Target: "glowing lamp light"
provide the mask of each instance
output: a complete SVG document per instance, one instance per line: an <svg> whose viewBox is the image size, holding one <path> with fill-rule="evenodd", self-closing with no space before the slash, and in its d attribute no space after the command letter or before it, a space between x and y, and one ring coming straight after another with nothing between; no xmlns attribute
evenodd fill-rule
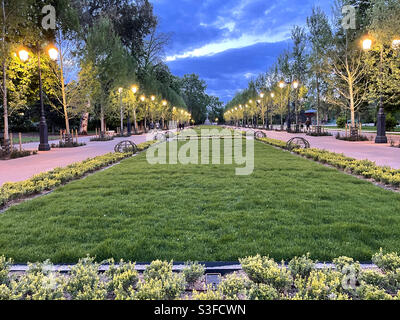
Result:
<svg viewBox="0 0 400 320"><path fill-rule="evenodd" d="M155 96L151 96L151 100L154 101L155 100Z"/></svg>
<svg viewBox="0 0 400 320"><path fill-rule="evenodd" d="M140 98L142 102L144 102L146 98L144 97L146 96L141 96L141 98Z"/></svg>
<svg viewBox="0 0 400 320"><path fill-rule="evenodd" d="M21 61L25 62L26 61L29 59L29 55L28 51L27 51L23 49L19 51L18 54L19 57Z"/></svg>
<svg viewBox="0 0 400 320"><path fill-rule="evenodd" d="M137 93L138 89L138 87L134 85L133 87L132 85L132 91L135 95Z"/></svg>
<svg viewBox="0 0 400 320"><path fill-rule="evenodd" d="M275 96L275 94L273 93L271 93L271 98L274 98Z"/></svg>
<svg viewBox="0 0 400 320"><path fill-rule="evenodd" d="M294 81L293 84L293 88L296 89L299 87L299 82L298 81Z"/></svg>
<svg viewBox="0 0 400 320"><path fill-rule="evenodd" d="M120 93L122 93L123 89L124 88L119 88L118 91Z"/></svg>
<svg viewBox="0 0 400 320"><path fill-rule="evenodd" d="M282 89L285 87L285 83L282 81L279 83L279 87Z"/></svg>
<svg viewBox="0 0 400 320"><path fill-rule="evenodd" d="M260 93L260 98L263 99L265 95L263 94L265 93Z"/></svg>
<svg viewBox="0 0 400 320"><path fill-rule="evenodd" d="M364 39L362 45L364 50L371 50L372 46L372 40L370 39Z"/></svg>
<svg viewBox="0 0 400 320"><path fill-rule="evenodd" d="M49 55L51 59L52 60L54 61L58 59L59 54L57 49L53 47L49 49L48 52Z"/></svg>
<svg viewBox="0 0 400 320"><path fill-rule="evenodd" d="M393 39L392 45L393 49L397 50L400 49L400 39L395 39L394 41Z"/></svg>
<svg viewBox="0 0 400 320"><path fill-rule="evenodd" d="M162 103L163 106L166 106L167 105L167 101L164 100Z"/></svg>

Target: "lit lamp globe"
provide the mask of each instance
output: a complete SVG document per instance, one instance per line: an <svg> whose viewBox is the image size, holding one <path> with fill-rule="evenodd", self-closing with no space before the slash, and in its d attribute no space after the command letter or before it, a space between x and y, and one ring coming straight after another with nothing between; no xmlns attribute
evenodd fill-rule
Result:
<svg viewBox="0 0 400 320"><path fill-rule="evenodd" d="M48 52L50 59L54 61L58 59L59 54L57 49L54 47L50 47L48 50Z"/></svg>
<svg viewBox="0 0 400 320"><path fill-rule="evenodd" d="M134 94L136 94L138 90L138 87L134 85L134 87L133 85L131 89Z"/></svg>
<svg viewBox="0 0 400 320"><path fill-rule="evenodd" d="M21 61L26 62L29 58L29 52L27 50L23 49L22 49L18 51L18 55Z"/></svg>
<svg viewBox="0 0 400 320"><path fill-rule="evenodd" d="M365 39L364 41L363 39L362 46L364 50L371 50L372 46L372 40L370 39Z"/></svg>

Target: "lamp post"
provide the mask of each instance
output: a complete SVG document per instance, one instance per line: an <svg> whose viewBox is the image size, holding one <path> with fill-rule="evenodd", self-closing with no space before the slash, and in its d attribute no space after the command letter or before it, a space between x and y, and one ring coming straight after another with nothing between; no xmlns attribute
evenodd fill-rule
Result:
<svg viewBox="0 0 400 320"><path fill-rule="evenodd" d="M388 141L386 134L386 117L383 102L382 84L380 81L380 87L379 110L377 116L377 135L375 141L376 144L386 144ZM368 51L372 49L373 42L371 38L367 38L362 41L362 46L365 51ZM381 45L380 56L380 75L383 76L383 45ZM400 39L395 39L392 43L392 49L396 50L400 49Z"/></svg>
<svg viewBox="0 0 400 320"><path fill-rule="evenodd" d="M299 116L298 118L297 102L298 104L298 94L299 82L296 80L292 83L293 87L296 92L294 104L294 109L296 117L296 133L300 131L298 120Z"/></svg>
<svg viewBox="0 0 400 320"><path fill-rule="evenodd" d="M162 103L163 108L162 115L162 130L166 129L165 128L165 114L167 106L167 104L168 104L166 100L163 100Z"/></svg>
<svg viewBox="0 0 400 320"><path fill-rule="evenodd" d="M39 127L40 137L40 142L38 150L41 151L48 151L51 149L48 140L48 128L45 115L43 96L42 74L41 65L41 50L39 44L36 44L35 48L34 48L37 54L38 58L38 64L39 86L40 112L40 123ZM20 60L24 62L29 59L29 53L26 49L21 49L18 53ZM56 60L58 56L58 50L52 46L47 50L51 60Z"/></svg>
<svg viewBox="0 0 400 320"><path fill-rule="evenodd" d="M146 98L143 94L140 98L140 99L144 104L144 114L145 112L144 119L144 130L146 134L147 132L147 107L145 102L146 100Z"/></svg>
<svg viewBox="0 0 400 320"><path fill-rule="evenodd" d="M268 131L270 129L269 120L269 105L267 105L267 127ZM273 100L275 96L275 93L272 92L270 95L271 97L271 101L273 105ZM271 122L271 127L272 125L272 120Z"/></svg>
<svg viewBox="0 0 400 320"><path fill-rule="evenodd" d="M265 94L261 92L259 96L260 96L261 102L261 109L263 113L262 115L263 123L263 128L265 128L266 123L265 119L264 106L265 106L264 101Z"/></svg>
<svg viewBox="0 0 400 320"><path fill-rule="evenodd" d="M136 114L136 110L137 106L135 105L134 105L133 110L134 124L134 128L135 134L138 134L137 125ZM137 85L133 85L131 89L134 97L134 101L133 103L135 104L136 101L135 96L138 91L139 90ZM128 113L128 120L130 124L130 117Z"/></svg>
<svg viewBox="0 0 400 320"><path fill-rule="evenodd" d="M284 81L282 81L279 83L279 87L281 90L281 99L280 103L281 107L280 106L281 112L281 131L283 131L283 124L282 119L283 121L282 117L283 111L282 112L283 104L283 89L285 88L286 84Z"/></svg>

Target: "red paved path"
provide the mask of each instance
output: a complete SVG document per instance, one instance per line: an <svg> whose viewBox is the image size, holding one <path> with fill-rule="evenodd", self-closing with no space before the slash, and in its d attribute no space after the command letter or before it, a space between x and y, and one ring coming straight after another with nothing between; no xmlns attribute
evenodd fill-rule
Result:
<svg viewBox="0 0 400 320"><path fill-rule="evenodd" d="M39 152L37 155L13 160L4 161L0 161L0 186L6 182L14 182L26 180L36 174L48 171L58 167L64 167L76 162L78 162L114 151L114 147L119 141L128 140L134 141L137 144L147 141L145 134L140 136L133 136L129 138L116 138L112 141L104 142L90 142L90 137L79 138L79 142L84 142L88 144L82 147L74 148L53 149L47 152ZM23 148L27 150L37 150L38 146L38 143L23 144ZM50 144L57 141L49 142Z"/></svg>

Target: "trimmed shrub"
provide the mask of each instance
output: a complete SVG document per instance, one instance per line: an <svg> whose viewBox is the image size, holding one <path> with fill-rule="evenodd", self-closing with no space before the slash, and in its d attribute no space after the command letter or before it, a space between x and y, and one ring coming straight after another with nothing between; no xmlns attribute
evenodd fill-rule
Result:
<svg viewBox="0 0 400 320"><path fill-rule="evenodd" d="M219 285L218 289L225 298L229 300L238 300L246 296L246 289L248 288L248 284L244 277L241 276L236 273L234 273L226 276L226 277Z"/></svg>
<svg viewBox="0 0 400 320"><path fill-rule="evenodd" d="M384 254L382 248L381 248L379 252L375 254L372 258L373 263L377 265L380 269L386 272L391 271L395 271L400 268L400 256L396 253L392 253Z"/></svg>
<svg viewBox="0 0 400 320"><path fill-rule="evenodd" d="M278 300L279 298L279 294L277 290L273 287L269 285L263 284L253 284L249 290L247 295L249 300Z"/></svg>
<svg viewBox="0 0 400 320"><path fill-rule="evenodd" d="M185 268L183 269L183 273L185 277L186 282L190 285L192 285L200 279L204 274L205 270L205 266L200 264L197 262L188 262L186 263L185 264Z"/></svg>
<svg viewBox="0 0 400 320"><path fill-rule="evenodd" d="M293 277L298 276L304 277L308 277L310 273L314 270L316 262L310 259L310 255L308 252L307 254L300 257L296 257L291 260L288 265L289 270L290 270Z"/></svg>

